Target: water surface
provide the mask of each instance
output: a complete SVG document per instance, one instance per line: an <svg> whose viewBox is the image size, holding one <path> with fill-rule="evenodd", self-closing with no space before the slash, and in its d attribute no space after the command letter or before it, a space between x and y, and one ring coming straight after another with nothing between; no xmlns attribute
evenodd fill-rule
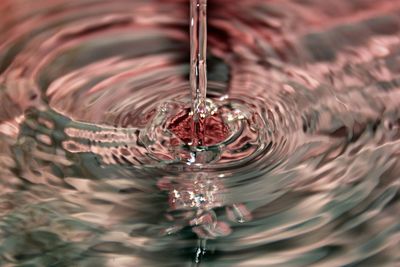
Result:
<svg viewBox="0 0 400 267"><path fill-rule="evenodd" d="M189 65L189 2L181 0L136 0L132 1L72 0L2 0L0 4L0 266L115 267L147 266L162 267L203 266L233 267L368 266L400 266L400 204L399 200L400 172L400 92L399 88L400 0L351 0L325 1L321 0L245 1L208 0L208 97L228 114L223 120L231 122L229 139L196 153L195 157L163 123L165 114L175 114L190 102Z"/></svg>

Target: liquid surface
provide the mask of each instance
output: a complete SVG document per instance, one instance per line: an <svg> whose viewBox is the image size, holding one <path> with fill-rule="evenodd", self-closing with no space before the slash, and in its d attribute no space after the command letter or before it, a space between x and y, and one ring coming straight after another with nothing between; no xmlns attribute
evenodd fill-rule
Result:
<svg viewBox="0 0 400 267"><path fill-rule="evenodd" d="M181 112L191 108L189 73L189 2L181 0L89 1L73 0L2 1L0 7L0 266L162 266L221 266L225 267L280 266L399 266L400 232L399 176L400 120L399 61L400 1L390 0L325 1L321 0L241 1L213 0L208 3L208 79L206 108L212 115L213 137L202 141L205 146L189 147L184 129L189 115Z"/></svg>

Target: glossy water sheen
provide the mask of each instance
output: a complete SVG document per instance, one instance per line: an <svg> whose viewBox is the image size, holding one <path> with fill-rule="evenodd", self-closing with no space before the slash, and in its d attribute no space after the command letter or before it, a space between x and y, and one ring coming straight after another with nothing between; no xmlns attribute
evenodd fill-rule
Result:
<svg viewBox="0 0 400 267"><path fill-rule="evenodd" d="M191 52L190 65L191 63L190 76L193 118L195 128L207 114L206 108L207 76L206 64L207 50L207 0L190 0L190 48ZM192 139L197 139L196 136Z"/></svg>
<svg viewBox="0 0 400 267"><path fill-rule="evenodd" d="M189 75L189 2L181 0L68 0L2 0L0 7L0 266L108 266L115 267L158 266L162 267L201 266L235 267L360 266L399 266L400 107L399 68L400 1L392 0L315 0L243 1L213 0L208 2L208 111L214 114L215 136L201 147L189 147L173 121L191 106Z"/></svg>

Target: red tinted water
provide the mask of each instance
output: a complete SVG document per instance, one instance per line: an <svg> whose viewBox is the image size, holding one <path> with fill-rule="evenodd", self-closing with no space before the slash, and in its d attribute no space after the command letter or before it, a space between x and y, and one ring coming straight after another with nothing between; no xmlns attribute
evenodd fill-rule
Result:
<svg viewBox="0 0 400 267"><path fill-rule="evenodd" d="M190 111L191 110L187 109L180 112L173 118L172 118L167 127L173 133L181 140L186 144L207 146L214 145L223 141L227 138L230 133L229 129L224 122L222 118L220 113L217 112L203 119L199 120L196 125L193 120L193 115L191 115ZM171 145L177 145L180 141L172 138ZM193 136L196 136L195 140L193 140Z"/></svg>

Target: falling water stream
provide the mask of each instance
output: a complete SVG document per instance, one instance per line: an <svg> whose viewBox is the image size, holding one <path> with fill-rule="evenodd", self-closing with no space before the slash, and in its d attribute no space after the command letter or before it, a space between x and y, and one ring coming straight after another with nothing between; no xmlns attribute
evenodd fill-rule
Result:
<svg viewBox="0 0 400 267"><path fill-rule="evenodd" d="M194 135L192 138L192 145L198 145L198 140L203 141L199 136L204 136L205 133L201 131L204 130L204 120L207 115L206 99L207 85L206 59L207 55L207 0L191 0L190 22L190 46L191 52L190 57L190 62L191 66L190 71L190 80L192 103L191 111L193 114L193 121L192 132Z"/></svg>
<svg viewBox="0 0 400 267"><path fill-rule="evenodd" d="M331 267L400 266L400 48L400 0L242 0L193 0L191 4L186 0L1 0L0 5L0 266L11 267L104 267L215 267Z"/></svg>

